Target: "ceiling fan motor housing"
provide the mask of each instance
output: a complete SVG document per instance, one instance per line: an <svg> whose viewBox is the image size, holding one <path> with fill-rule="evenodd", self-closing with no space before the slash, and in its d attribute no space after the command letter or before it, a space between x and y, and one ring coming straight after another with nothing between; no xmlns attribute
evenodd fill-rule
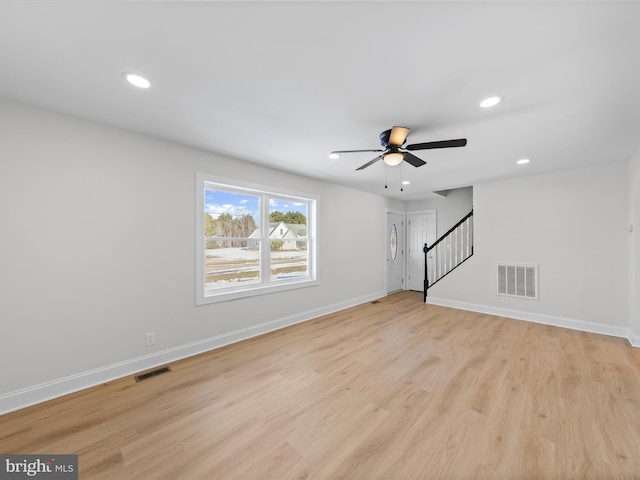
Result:
<svg viewBox="0 0 640 480"><path fill-rule="evenodd" d="M379 134L380 142L383 148L388 148L389 144L390 137L392 129L388 129Z"/></svg>

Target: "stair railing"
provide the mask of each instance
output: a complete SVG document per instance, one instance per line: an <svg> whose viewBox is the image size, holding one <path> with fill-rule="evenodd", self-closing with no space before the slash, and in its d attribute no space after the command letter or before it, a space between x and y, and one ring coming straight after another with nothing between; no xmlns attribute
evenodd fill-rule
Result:
<svg viewBox="0 0 640 480"><path fill-rule="evenodd" d="M428 289L434 285L473 255L473 209L471 211L429 247L425 242L423 250L425 257L424 300L426 303L427 293ZM431 268L429 265L431 259L433 260Z"/></svg>

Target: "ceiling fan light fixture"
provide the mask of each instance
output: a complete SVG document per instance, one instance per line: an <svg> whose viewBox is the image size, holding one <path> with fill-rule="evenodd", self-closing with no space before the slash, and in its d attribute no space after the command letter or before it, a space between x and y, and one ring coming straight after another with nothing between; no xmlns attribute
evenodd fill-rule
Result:
<svg viewBox="0 0 640 480"><path fill-rule="evenodd" d="M329 155L329 158L332 159L336 159L340 158L340 154L333 152L332 151Z"/></svg>
<svg viewBox="0 0 640 480"><path fill-rule="evenodd" d="M404 144L409 133L410 129L405 127L394 126L391 130L389 137L389 145L400 146Z"/></svg>
<svg viewBox="0 0 640 480"><path fill-rule="evenodd" d="M404 154L400 152L391 152L383 155L383 160L386 164L390 166L394 166L398 165L402 162L404 158Z"/></svg>
<svg viewBox="0 0 640 480"><path fill-rule="evenodd" d="M499 96L493 96L485 99L481 102L480 103L480 107L485 108L489 108L494 106L500 103L503 99L503 97Z"/></svg>
<svg viewBox="0 0 640 480"><path fill-rule="evenodd" d="M524 165L529 163L530 161L531 160L527 158L523 158L518 160L515 162L519 165Z"/></svg>

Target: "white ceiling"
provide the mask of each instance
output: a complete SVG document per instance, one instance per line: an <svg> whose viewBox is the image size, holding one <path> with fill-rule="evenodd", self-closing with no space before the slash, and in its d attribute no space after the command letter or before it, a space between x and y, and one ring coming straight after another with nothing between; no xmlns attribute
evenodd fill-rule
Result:
<svg viewBox="0 0 640 480"><path fill-rule="evenodd" d="M425 198L434 192L500 178L628 160L640 145L640 3L630 2L353 2L331 1L190 2L4 1L0 3L0 96L285 170L405 200ZM385 168L382 161L360 172L355 169L376 155L362 152L331 161L327 154L334 149L379 149L378 134L394 125L411 127L408 143L467 137L468 147L414 152L429 163L422 167L387 167L389 188L384 190ZM151 80L152 88L140 91L123 81L123 72L141 73ZM490 110L477 106L485 96L504 95L504 102ZM529 156L531 164L518 167L516 159ZM400 193L400 176L412 182Z"/></svg>

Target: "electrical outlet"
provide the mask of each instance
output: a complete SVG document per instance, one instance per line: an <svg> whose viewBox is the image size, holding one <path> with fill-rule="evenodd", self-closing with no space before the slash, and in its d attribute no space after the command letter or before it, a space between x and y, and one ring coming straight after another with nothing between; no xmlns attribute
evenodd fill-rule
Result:
<svg viewBox="0 0 640 480"><path fill-rule="evenodd" d="M508 298L506 297L502 297L502 303L503 305L507 305L508 303Z"/></svg>
<svg viewBox="0 0 640 480"><path fill-rule="evenodd" d="M146 346L150 346L155 345L156 341L156 333L154 332L148 332L150 333L146 333Z"/></svg>

